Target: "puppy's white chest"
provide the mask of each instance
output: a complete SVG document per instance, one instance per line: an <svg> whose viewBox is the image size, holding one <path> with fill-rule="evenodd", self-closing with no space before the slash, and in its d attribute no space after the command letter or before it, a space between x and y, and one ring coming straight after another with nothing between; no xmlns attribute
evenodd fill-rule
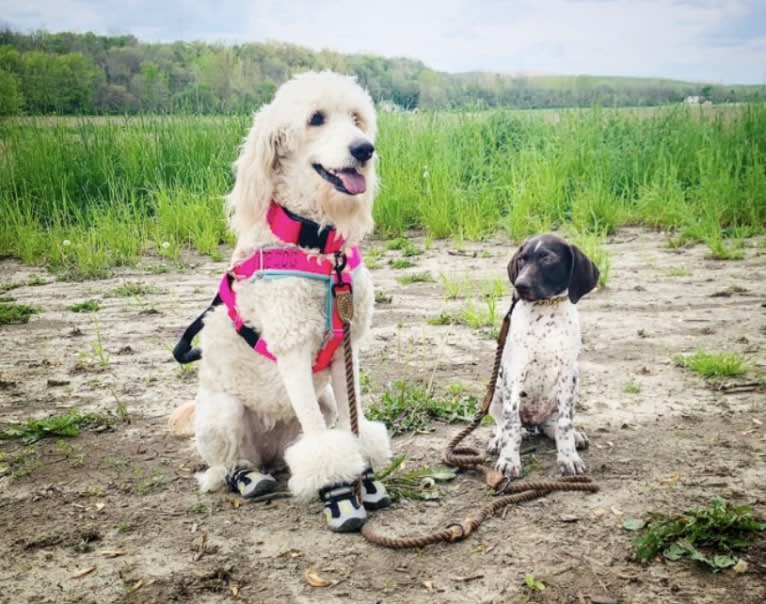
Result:
<svg viewBox="0 0 766 604"><path fill-rule="evenodd" d="M576 374L576 363L580 345L580 332L576 307L566 300L556 305L539 305L523 302L518 303L512 315L511 328L505 350L503 366L509 380L523 393L520 411L527 423L538 423L554 410L556 389L560 386L562 376Z"/></svg>

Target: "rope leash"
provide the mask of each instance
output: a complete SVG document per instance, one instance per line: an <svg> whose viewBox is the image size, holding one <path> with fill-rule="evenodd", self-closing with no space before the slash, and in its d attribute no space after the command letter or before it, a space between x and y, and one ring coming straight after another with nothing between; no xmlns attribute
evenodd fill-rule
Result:
<svg viewBox="0 0 766 604"><path fill-rule="evenodd" d="M440 542L455 543L468 537L489 517L507 506L530 501L545 496L555 491L597 492L599 487L587 476L569 476L554 480L523 481L510 483L497 471L484 465L484 457L478 449L471 447L459 447L460 443L479 426L486 415L492 402L505 344L510 327L511 315L517 302L515 297L500 329L492 372L481 407L470 424L459 432L448 444L443 454L443 460L446 464L463 469L480 470L484 475L486 484L496 490L496 495L502 495L465 518L462 523L455 523L429 534L403 537L377 533L368 522L362 527L362 535L368 542L392 549L402 549L419 548ZM352 431L356 420L356 406L353 381L350 338L344 338L344 352L346 356L346 376L349 393L350 414L352 418ZM348 324L341 314L344 321L344 334L348 333Z"/></svg>

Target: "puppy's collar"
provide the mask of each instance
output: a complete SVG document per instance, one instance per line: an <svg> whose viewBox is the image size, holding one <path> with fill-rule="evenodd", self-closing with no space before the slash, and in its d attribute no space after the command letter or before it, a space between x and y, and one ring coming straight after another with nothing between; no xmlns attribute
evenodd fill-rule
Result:
<svg viewBox="0 0 766 604"><path fill-rule="evenodd" d="M562 302L568 299L568 295L563 295L561 296L539 300L533 302L534 305L548 306L557 305Z"/></svg>
<svg viewBox="0 0 766 604"><path fill-rule="evenodd" d="M267 220L273 234L283 242L297 245L304 248L318 249L320 253L327 254L342 251L344 246L344 238L340 236L335 228L330 226L323 227L310 219L298 216L272 199L267 215Z"/></svg>

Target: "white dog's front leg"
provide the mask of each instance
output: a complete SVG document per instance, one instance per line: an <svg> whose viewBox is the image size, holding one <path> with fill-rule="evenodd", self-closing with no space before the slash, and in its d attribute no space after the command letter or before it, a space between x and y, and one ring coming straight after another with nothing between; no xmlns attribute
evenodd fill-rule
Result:
<svg viewBox="0 0 766 604"><path fill-rule="evenodd" d="M285 451L285 459L291 470L290 489L294 495L306 499L317 497L318 490L331 484L354 481L366 467L357 439L346 430L333 430L327 429L313 385L311 361L309 354L303 351L280 354L277 365L293 409L301 425L303 433L299 440Z"/></svg>
<svg viewBox="0 0 766 604"><path fill-rule="evenodd" d="M291 405L300 424L304 435L308 435L325 430L326 426L319 404L312 377L312 369L311 358L307 351L297 351L280 355L277 361L277 366L287 392Z"/></svg>
<svg viewBox="0 0 766 604"><path fill-rule="evenodd" d="M361 401L361 392L359 376L359 358L357 348L353 347L352 352L353 356L354 386L357 413L359 420L359 438L363 455L370 466L379 469L384 468L389 462L392 456L389 437L385 425L381 422L375 422L367 420L363 413ZM337 403L339 428L350 431L349 401L343 350L341 347L335 355L331 367L331 380Z"/></svg>

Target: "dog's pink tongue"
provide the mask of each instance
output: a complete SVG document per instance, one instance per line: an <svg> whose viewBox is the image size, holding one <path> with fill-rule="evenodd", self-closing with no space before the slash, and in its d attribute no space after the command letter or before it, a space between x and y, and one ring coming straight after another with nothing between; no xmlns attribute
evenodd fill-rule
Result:
<svg viewBox="0 0 766 604"><path fill-rule="evenodd" d="M360 194L366 192L366 182L364 176L355 171L342 171L337 173L338 178L340 178L343 183L344 188L352 195Z"/></svg>

